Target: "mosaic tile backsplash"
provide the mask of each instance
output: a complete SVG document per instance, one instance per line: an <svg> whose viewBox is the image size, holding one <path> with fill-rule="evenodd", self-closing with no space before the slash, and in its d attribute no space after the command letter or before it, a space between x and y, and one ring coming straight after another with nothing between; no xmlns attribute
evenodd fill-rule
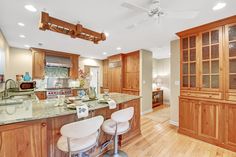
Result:
<svg viewBox="0 0 236 157"><path fill-rule="evenodd" d="M45 72L46 76L49 77L60 77L67 78L69 75L69 70L68 68L58 67L46 67Z"/></svg>

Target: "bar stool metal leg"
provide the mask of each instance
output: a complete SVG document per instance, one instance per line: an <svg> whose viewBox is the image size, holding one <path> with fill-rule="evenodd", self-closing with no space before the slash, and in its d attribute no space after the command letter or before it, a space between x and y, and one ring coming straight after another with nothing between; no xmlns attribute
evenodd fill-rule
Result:
<svg viewBox="0 0 236 157"><path fill-rule="evenodd" d="M104 157L128 157L128 156L125 152L118 149L118 135L115 135L114 140L114 150L110 150L104 154Z"/></svg>

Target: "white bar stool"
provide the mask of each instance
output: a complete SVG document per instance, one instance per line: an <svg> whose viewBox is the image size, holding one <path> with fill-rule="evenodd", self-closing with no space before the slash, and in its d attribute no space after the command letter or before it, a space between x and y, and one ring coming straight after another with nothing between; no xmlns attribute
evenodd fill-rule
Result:
<svg viewBox="0 0 236 157"><path fill-rule="evenodd" d="M62 127L60 131L62 135L59 139L57 143L57 146L61 151L69 153L69 157L73 156L71 155L79 154L81 157L83 153L93 148L97 145L99 137L100 132L100 128L104 120L105 119L101 116L97 116L92 118L91 118L80 121L67 124L63 126Z"/></svg>
<svg viewBox="0 0 236 157"><path fill-rule="evenodd" d="M118 150L118 136L123 134L129 131L131 127L131 125L130 121L132 118L134 114L134 108L132 107L128 107L130 108L123 109L115 112L111 115L111 119L106 120L103 124L102 126L102 130L106 133L113 136L114 138L113 145L114 143L114 150L111 150L105 153L104 157L128 157L128 155L124 152L120 150Z"/></svg>

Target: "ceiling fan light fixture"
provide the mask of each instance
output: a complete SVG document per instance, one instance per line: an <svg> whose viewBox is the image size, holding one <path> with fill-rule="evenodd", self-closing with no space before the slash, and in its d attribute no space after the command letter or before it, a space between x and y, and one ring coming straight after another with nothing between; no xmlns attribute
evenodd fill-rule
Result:
<svg viewBox="0 0 236 157"><path fill-rule="evenodd" d="M222 9L226 6L226 3L224 2L219 2L211 9L215 11Z"/></svg>

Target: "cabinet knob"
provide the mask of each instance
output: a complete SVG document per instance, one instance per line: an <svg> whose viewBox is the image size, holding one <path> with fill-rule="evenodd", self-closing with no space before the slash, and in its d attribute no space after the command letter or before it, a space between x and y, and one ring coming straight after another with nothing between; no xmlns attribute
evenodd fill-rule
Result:
<svg viewBox="0 0 236 157"><path fill-rule="evenodd" d="M40 124L44 127L46 126L46 123L44 123Z"/></svg>

